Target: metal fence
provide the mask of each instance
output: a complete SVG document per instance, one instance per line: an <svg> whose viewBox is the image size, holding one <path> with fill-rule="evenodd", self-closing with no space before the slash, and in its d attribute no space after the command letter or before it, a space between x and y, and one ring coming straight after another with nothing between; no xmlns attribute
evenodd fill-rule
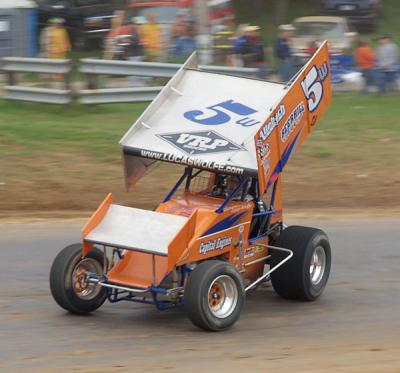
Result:
<svg viewBox="0 0 400 373"><path fill-rule="evenodd" d="M28 101L41 103L64 104L68 104L72 102L71 78L72 65L70 60L57 60L37 58L28 58L6 57L1 59L0 64L1 72L6 75L7 84L4 88L4 98L14 100ZM58 81L62 84L63 88L61 89L33 86L28 86L18 82L21 73L35 73L44 74L44 76L55 76Z"/></svg>
<svg viewBox="0 0 400 373"><path fill-rule="evenodd" d="M146 62L116 61L110 60L88 59L82 59L80 62L79 71L86 76L86 89L79 91L79 99L82 104L97 104L123 102L130 102L149 101L155 98L163 87L121 88L105 88L99 89L97 77L101 75L114 76L132 76L141 77L170 78L177 72L181 65L168 63ZM259 70L255 68L236 68L221 66L199 66L200 69L208 71L236 75L255 77L259 74Z"/></svg>
<svg viewBox="0 0 400 373"><path fill-rule="evenodd" d="M85 104L94 104L117 103L140 102L152 101L156 97L163 87L161 86L157 86L153 87L127 88L111 88L95 89L79 90L79 99L80 103Z"/></svg>
<svg viewBox="0 0 400 373"><path fill-rule="evenodd" d="M99 76L115 77L130 76L154 78L171 78L182 65L167 63L119 61L94 59L80 59L78 70L83 76L85 89L81 84L74 84L75 90L71 88L72 84L71 80L72 64L70 60L57 60L37 58L22 58L8 57L0 60L0 72L6 75L7 84L4 88L4 98L14 100L21 100L35 102L58 104L68 104L72 102L74 96L78 97L80 102L84 104L97 104L152 101L163 87L161 86L131 87L123 88L119 87L111 88L105 88L99 87ZM199 66L200 69L219 73L255 77L259 74L259 70L255 68L234 68L222 66ZM21 73L32 73L41 74L38 82L29 84L16 82ZM63 89L57 89L50 87L42 87L48 77L50 81L56 81L63 85Z"/></svg>

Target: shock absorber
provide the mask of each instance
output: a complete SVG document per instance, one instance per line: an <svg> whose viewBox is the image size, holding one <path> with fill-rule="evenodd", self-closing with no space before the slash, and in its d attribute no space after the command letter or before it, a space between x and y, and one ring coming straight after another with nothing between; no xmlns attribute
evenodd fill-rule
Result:
<svg viewBox="0 0 400 373"><path fill-rule="evenodd" d="M174 289L178 287L179 285L179 275L177 270L176 267L174 267L171 274L172 282L172 288ZM179 293L174 291L171 295L171 301L173 302L177 302Z"/></svg>

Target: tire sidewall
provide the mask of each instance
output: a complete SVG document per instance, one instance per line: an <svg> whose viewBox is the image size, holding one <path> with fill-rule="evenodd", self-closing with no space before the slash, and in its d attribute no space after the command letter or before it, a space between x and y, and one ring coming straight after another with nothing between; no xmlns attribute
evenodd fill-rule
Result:
<svg viewBox="0 0 400 373"><path fill-rule="evenodd" d="M185 303L185 307L190 318L194 324L206 330L213 331L220 331L231 327L239 318L245 299L245 291L241 276L235 268L229 264L221 261L213 261L200 262L199 266L210 266L201 278L192 274L189 280L188 289L191 293L190 295L191 301ZM230 315L224 318L218 318L212 313L209 307L209 289L214 280L223 275L229 276L234 282L236 286L238 295L237 302L233 311ZM193 319L193 314L196 314L196 320ZM196 281L195 285L192 281Z"/></svg>
<svg viewBox="0 0 400 373"><path fill-rule="evenodd" d="M54 298L60 306L74 313L78 313L79 314L92 312L101 306L104 302L107 296L106 289L101 288L99 292L94 298L85 300L79 297L75 292L73 288L73 280L72 278L73 272L79 262L86 258L88 258L98 261L103 269L102 253L94 248L83 259L81 245L76 244L66 247L56 258L51 271L51 279L55 277L59 279L54 280L50 287ZM62 254L69 252L68 257L63 259L66 261L63 263L59 261L62 260ZM60 265L58 268L58 273L54 266L57 260Z"/></svg>

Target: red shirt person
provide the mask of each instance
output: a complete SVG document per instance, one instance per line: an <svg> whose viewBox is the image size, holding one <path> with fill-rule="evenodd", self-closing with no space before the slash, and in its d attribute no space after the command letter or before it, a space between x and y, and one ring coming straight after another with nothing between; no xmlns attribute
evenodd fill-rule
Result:
<svg viewBox="0 0 400 373"><path fill-rule="evenodd" d="M354 58L356 66L360 69L364 78L364 88L363 93L367 94L371 86L375 85L375 77L376 57L375 53L373 49L369 44L367 40L360 40L354 54Z"/></svg>

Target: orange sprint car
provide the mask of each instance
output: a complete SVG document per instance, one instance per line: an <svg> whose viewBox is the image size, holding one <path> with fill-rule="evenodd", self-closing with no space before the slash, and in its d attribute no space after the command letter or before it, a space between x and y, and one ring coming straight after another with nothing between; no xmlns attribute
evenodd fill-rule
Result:
<svg viewBox="0 0 400 373"><path fill-rule="evenodd" d="M299 226L285 227L282 211L282 173L288 161L312 130L332 100L328 49L326 41L290 82L283 84L204 71L197 67L195 54L186 62L121 140L126 184L128 191L159 162L170 162L182 168L182 175L174 187L153 212L115 204L110 193L82 229L82 242L64 248L54 260L50 275L51 292L56 302L70 312L82 314L94 311L107 300L111 302L129 301L153 304L160 310L183 305L190 320L201 329L216 331L223 330L233 325L239 318L247 291L270 279L274 289L281 297L311 302L322 294L329 277L331 260L330 244L325 233L318 229Z"/></svg>

